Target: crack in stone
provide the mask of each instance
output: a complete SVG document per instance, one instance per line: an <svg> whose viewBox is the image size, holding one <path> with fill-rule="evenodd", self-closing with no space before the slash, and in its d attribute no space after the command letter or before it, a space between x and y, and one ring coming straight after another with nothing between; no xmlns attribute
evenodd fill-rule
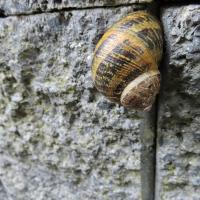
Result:
<svg viewBox="0 0 200 200"><path fill-rule="evenodd" d="M154 200L155 194L154 196L155 186L155 181L156 161L156 148L157 128L157 101L150 112L144 114L144 125L143 130L141 134L141 141L142 145L141 154L141 180L142 200Z"/></svg>
<svg viewBox="0 0 200 200"><path fill-rule="evenodd" d="M193 4L194 6L194 4L198 4L199 6L199 0L190 0L192 1L188 0L166 0L164 1L160 1L159 4L160 8L162 6L166 6L171 7L171 6L175 7L173 6L177 7L181 6L185 6Z"/></svg>
<svg viewBox="0 0 200 200"><path fill-rule="evenodd" d="M138 6L138 9L144 9L148 7L146 6L152 4L150 3L128 3L126 4L111 5L99 6L94 6L78 7L74 7L60 8L55 8L47 10L41 11L43 10L38 10L34 11L17 13L13 14L6 14L5 10L4 10L0 8L0 18L3 18L15 16L26 16L42 14L47 13L54 13L65 12L69 12L79 10L86 10L103 9L113 9L123 7L129 7L135 5L133 6Z"/></svg>
<svg viewBox="0 0 200 200"><path fill-rule="evenodd" d="M5 18L6 17L5 12L3 9L0 9L0 18Z"/></svg>

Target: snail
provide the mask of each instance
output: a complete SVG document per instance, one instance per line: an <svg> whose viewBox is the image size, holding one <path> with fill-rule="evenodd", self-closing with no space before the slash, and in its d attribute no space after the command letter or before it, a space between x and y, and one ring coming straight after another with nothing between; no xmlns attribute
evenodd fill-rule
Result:
<svg viewBox="0 0 200 200"><path fill-rule="evenodd" d="M120 104L127 108L131 108L142 111L148 111L150 110L160 89L160 73L158 69L158 66L162 56L163 43L162 36L162 30L160 25L156 18L146 11L141 10L129 14L117 22L108 29L99 41L96 46L92 63L92 78L97 89L100 92L113 102L119 103Z"/></svg>

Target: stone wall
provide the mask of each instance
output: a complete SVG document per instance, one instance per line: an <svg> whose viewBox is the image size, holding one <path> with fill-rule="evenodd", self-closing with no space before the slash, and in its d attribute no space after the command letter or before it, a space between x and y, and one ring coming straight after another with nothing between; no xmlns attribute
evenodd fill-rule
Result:
<svg viewBox="0 0 200 200"><path fill-rule="evenodd" d="M72 9L91 8L91 9L95 7L107 7L126 6L133 5L143 3L149 3L153 1L154 0L80 0L82 1L74 0L22 0L18 1L14 0L1 0L0 3L0 7L4 14L6 15L10 15L29 14L45 12L52 11L67 10Z"/></svg>
<svg viewBox="0 0 200 200"><path fill-rule="evenodd" d="M27 0L20 1L10 0L0 0L0 171L0 200L128 200L200 200L200 194L200 88L199 84L200 78L200 5L196 4L178 6L174 3L169 5L160 3L157 10L151 0L132 0L128 1L116 0L68 0L61 1ZM137 9L151 9L157 16L160 8L160 20L163 26L165 40L163 61L160 67L162 75L162 88L154 109L150 113L145 114L125 109L108 101L96 91L92 83L90 69L93 50L98 40L109 26L125 15Z"/></svg>
<svg viewBox="0 0 200 200"><path fill-rule="evenodd" d="M157 199L172 200L200 200L200 99L200 87L199 83L200 79L200 5L188 5L186 6L163 7L161 11L161 20L163 24L166 43L166 51L163 63L164 67L163 72L163 86L159 100L158 123L157 152Z"/></svg>

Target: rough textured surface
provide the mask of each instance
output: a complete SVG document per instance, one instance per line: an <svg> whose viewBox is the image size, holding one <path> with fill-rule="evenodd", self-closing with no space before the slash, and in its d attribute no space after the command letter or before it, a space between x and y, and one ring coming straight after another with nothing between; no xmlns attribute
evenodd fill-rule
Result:
<svg viewBox="0 0 200 200"><path fill-rule="evenodd" d="M0 19L0 141L0 192L5 200L6 196L14 200L51 200L65 199L70 200L103 200L139 200L141 195L140 170L140 154L141 144L139 134L142 121L142 117L137 113L128 111L121 107L110 103L95 90L92 83L90 68L93 49L98 40L107 27L124 15L133 10L133 6L124 8L87 10L59 13L39 14L31 16L11 17Z"/></svg>
<svg viewBox="0 0 200 200"><path fill-rule="evenodd" d="M163 85L159 110L158 128L157 169L157 200L200 200L200 112L200 55L200 5L190 5L186 6L165 8L162 9L162 19L165 35L167 48L166 51L165 68L163 71Z"/></svg>
<svg viewBox="0 0 200 200"><path fill-rule="evenodd" d="M141 135L143 118L138 112L130 112L119 106L108 102L105 98L96 91L92 83L90 70L92 54L95 45L107 27L132 10L137 6L129 6L117 8L98 8L92 9L93 6L112 6L125 5L136 1L92 1L88 0L82 1L28 1L0 0L0 16L20 14L31 14L27 16L0 18L0 166L0 200L85 200L141 200L141 189L145 200L153 199L153 195L147 196L155 187L146 181L154 180L153 167L155 154L154 137L156 116L152 114L145 116L146 127ZM191 5L174 7L174 3L172 7L166 7L161 10L161 15L166 41L166 51L162 69L162 87L159 103L157 139L156 200L200 200L200 133L199 129L200 115L200 24L200 5ZM50 12L54 13L35 14L37 12ZM144 185L141 185L141 176ZM141 153L144 159L140 159ZM70 11L71 7L76 9Z"/></svg>
<svg viewBox="0 0 200 200"><path fill-rule="evenodd" d="M173 3L174 6L181 5L183 5L187 3L188 5L188 3L191 4L195 3L199 3L199 0L160 0L160 1L165 3L166 5L169 4L170 6L170 3Z"/></svg>
<svg viewBox="0 0 200 200"><path fill-rule="evenodd" d="M22 0L18 1L14 0L0 0L0 9L2 14L2 12L6 15L25 13L29 13L45 11L49 11L57 9L60 10L60 9L77 8L93 7L102 6L111 6L126 5L136 3L148 3L154 1L152 0Z"/></svg>
<svg viewBox="0 0 200 200"><path fill-rule="evenodd" d="M1 181L0 183L0 199L3 200L7 200L8 198L7 193Z"/></svg>

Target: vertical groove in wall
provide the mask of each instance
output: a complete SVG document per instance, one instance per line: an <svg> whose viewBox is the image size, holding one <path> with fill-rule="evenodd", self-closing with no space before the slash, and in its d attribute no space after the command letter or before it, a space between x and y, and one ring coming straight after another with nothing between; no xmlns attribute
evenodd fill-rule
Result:
<svg viewBox="0 0 200 200"><path fill-rule="evenodd" d="M157 106L155 105L150 112L144 114L144 125L143 130L141 134L141 141L142 145L141 156L141 184L142 196L142 200L154 200L155 181L155 177L156 151L156 132L157 126L156 128L157 118Z"/></svg>
<svg viewBox="0 0 200 200"><path fill-rule="evenodd" d="M143 130L141 134L141 141L142 145L141 156L141 182L142 200L153 200L155 199L156 191L156 155L157 134L158 116L159 100L158 97L153 107L150 112L144 114L144 125ZM149 10L153 13L159 18L159 11L160 3L161 2L157 1L149 5Z"/></svg>
<svg viewBox="0 0 200 200"><path fill-rule="evenodd" d="M163 101L164 95L163 97L164 86L166 82L167 68L168 67L166 67L169 60L169 56L166 51L166 44L164 36L164 29L163 31L163 58L160 64L159 70L161 74L161 85L160 92L157 99L157 113L156 128L155 149L155 180L154 187L155 185L154 192L154 199L156 200L160 200L160 193L159 195L160 187L159 189L160 176L158 166L159 168L158 158L159 142L160 139L159 120L160 115L161 117L160 110ZM163 2L160 2L159 0L158 5L159 6L158 13L159 11L158 16L160 19L161 25L162 23L161 15L162 11L162 8Z"/></svg>

